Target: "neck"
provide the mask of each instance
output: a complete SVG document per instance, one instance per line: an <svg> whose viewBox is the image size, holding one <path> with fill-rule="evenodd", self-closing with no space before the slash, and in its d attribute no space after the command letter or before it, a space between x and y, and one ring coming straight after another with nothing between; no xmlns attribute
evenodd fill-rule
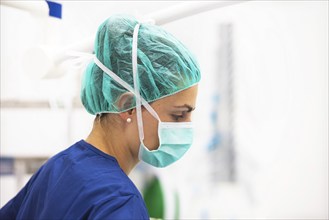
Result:
<svg viewBox="0 0 329 220"><path fill-rule="evenodd" d="M99 125L94 124L94 126L91 132L85 141L107 154L116 158L122 170L123 170L128 176L130 172L138 162L134 157L130 149L124 136L124 132L117 129L104 129Z"/></svg>

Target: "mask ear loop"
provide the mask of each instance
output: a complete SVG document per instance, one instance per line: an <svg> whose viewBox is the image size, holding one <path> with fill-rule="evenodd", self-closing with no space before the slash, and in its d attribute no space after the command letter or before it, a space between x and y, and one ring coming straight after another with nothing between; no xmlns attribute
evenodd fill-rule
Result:
<svg viewBox="0 0 329 220"><path fill-rule="evenodd" d="M141 108L142 102L144 99L140 96L140 92L139 88L140 88L138 73L138 66L137 61L138 49L137 44L138 46L138 32L141 24L137 24L134 29L133 37L132 52L132 57L134 86L134 93L136 97L136 106L137 122L138 126L139 136L141 143L143 143L144 137L143 126L142 113ZM155 117L160 123L161 121L158 115L150 105L146 102L142 104L144 105L144 106L151 114L154 118Z"/></svg>
<svg viewBox="0 0 329 220"><path fill-rule="evenodd" d="M137 24L134 29L133 37L132 50L132 64L133 74L134 84L134 88L136 99L136 103L137 123L138 125L139 137L142 144L144 139L143 124L141 108L141 104L139 88L138 68L137 63L137 49L138 33L140 25L141 24Z"/></svg>

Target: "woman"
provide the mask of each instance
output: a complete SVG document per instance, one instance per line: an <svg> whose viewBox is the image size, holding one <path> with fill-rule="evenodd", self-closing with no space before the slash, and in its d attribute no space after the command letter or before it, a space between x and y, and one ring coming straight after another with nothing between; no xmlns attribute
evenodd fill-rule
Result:
<svg viewBox="0 0 329 220"><path fill-rule="evenodd" d="M157 167L164 167L176 161L187 151L191 144L193 136L191 122L191 113L194 109L197 93L197 84L200 79L200 72L195 60L186 48L171 35L159 27L149 24L140 24L132 17L116 15L109 18L99 27L95 42L95 58L86 69L82 85L81 96L82 102L88 112L96 116L92 130L89 136L48 160L33 176L21 191L0 210L0 219L145 219L149 218L144 202L139 192L127 175L140 160Z"/></svg>

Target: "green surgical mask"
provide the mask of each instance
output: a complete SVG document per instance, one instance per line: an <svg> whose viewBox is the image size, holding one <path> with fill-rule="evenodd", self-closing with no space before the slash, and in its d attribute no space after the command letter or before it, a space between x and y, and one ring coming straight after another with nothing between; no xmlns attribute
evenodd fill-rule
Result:
<svg viewBox="0 0 329 220"><path fill-rule="evenodd" d="M192 122L163 122L159 121L158 128L158 133L160 145L156 150L150 150L146 147L142 141L141 142L139 152L139 158L143 161L153 166L158 167L165 167L175 162L181 158L187 151L191 146L193 139L193 127Z"/></svg>

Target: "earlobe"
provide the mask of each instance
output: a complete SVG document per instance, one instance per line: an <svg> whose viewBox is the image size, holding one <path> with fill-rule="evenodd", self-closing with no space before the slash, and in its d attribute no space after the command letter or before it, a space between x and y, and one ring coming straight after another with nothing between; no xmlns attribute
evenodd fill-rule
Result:
<svg viewBox="0 0 329 220"><path fill-rule="evenodd" d="M125 122L127 123L131 123L132 122L132 118L134 111L134 109L131 109L125 112L119 113L120 118Z"/></svg>
<svg viewBox="0 0 329 220"><path fill-rule="evenodd" d="M132 118L134 110L135 109L130 109L132 110L129 110L125 112L119 113L120 118L125 122L130 123L132 122Z"/></svg>

